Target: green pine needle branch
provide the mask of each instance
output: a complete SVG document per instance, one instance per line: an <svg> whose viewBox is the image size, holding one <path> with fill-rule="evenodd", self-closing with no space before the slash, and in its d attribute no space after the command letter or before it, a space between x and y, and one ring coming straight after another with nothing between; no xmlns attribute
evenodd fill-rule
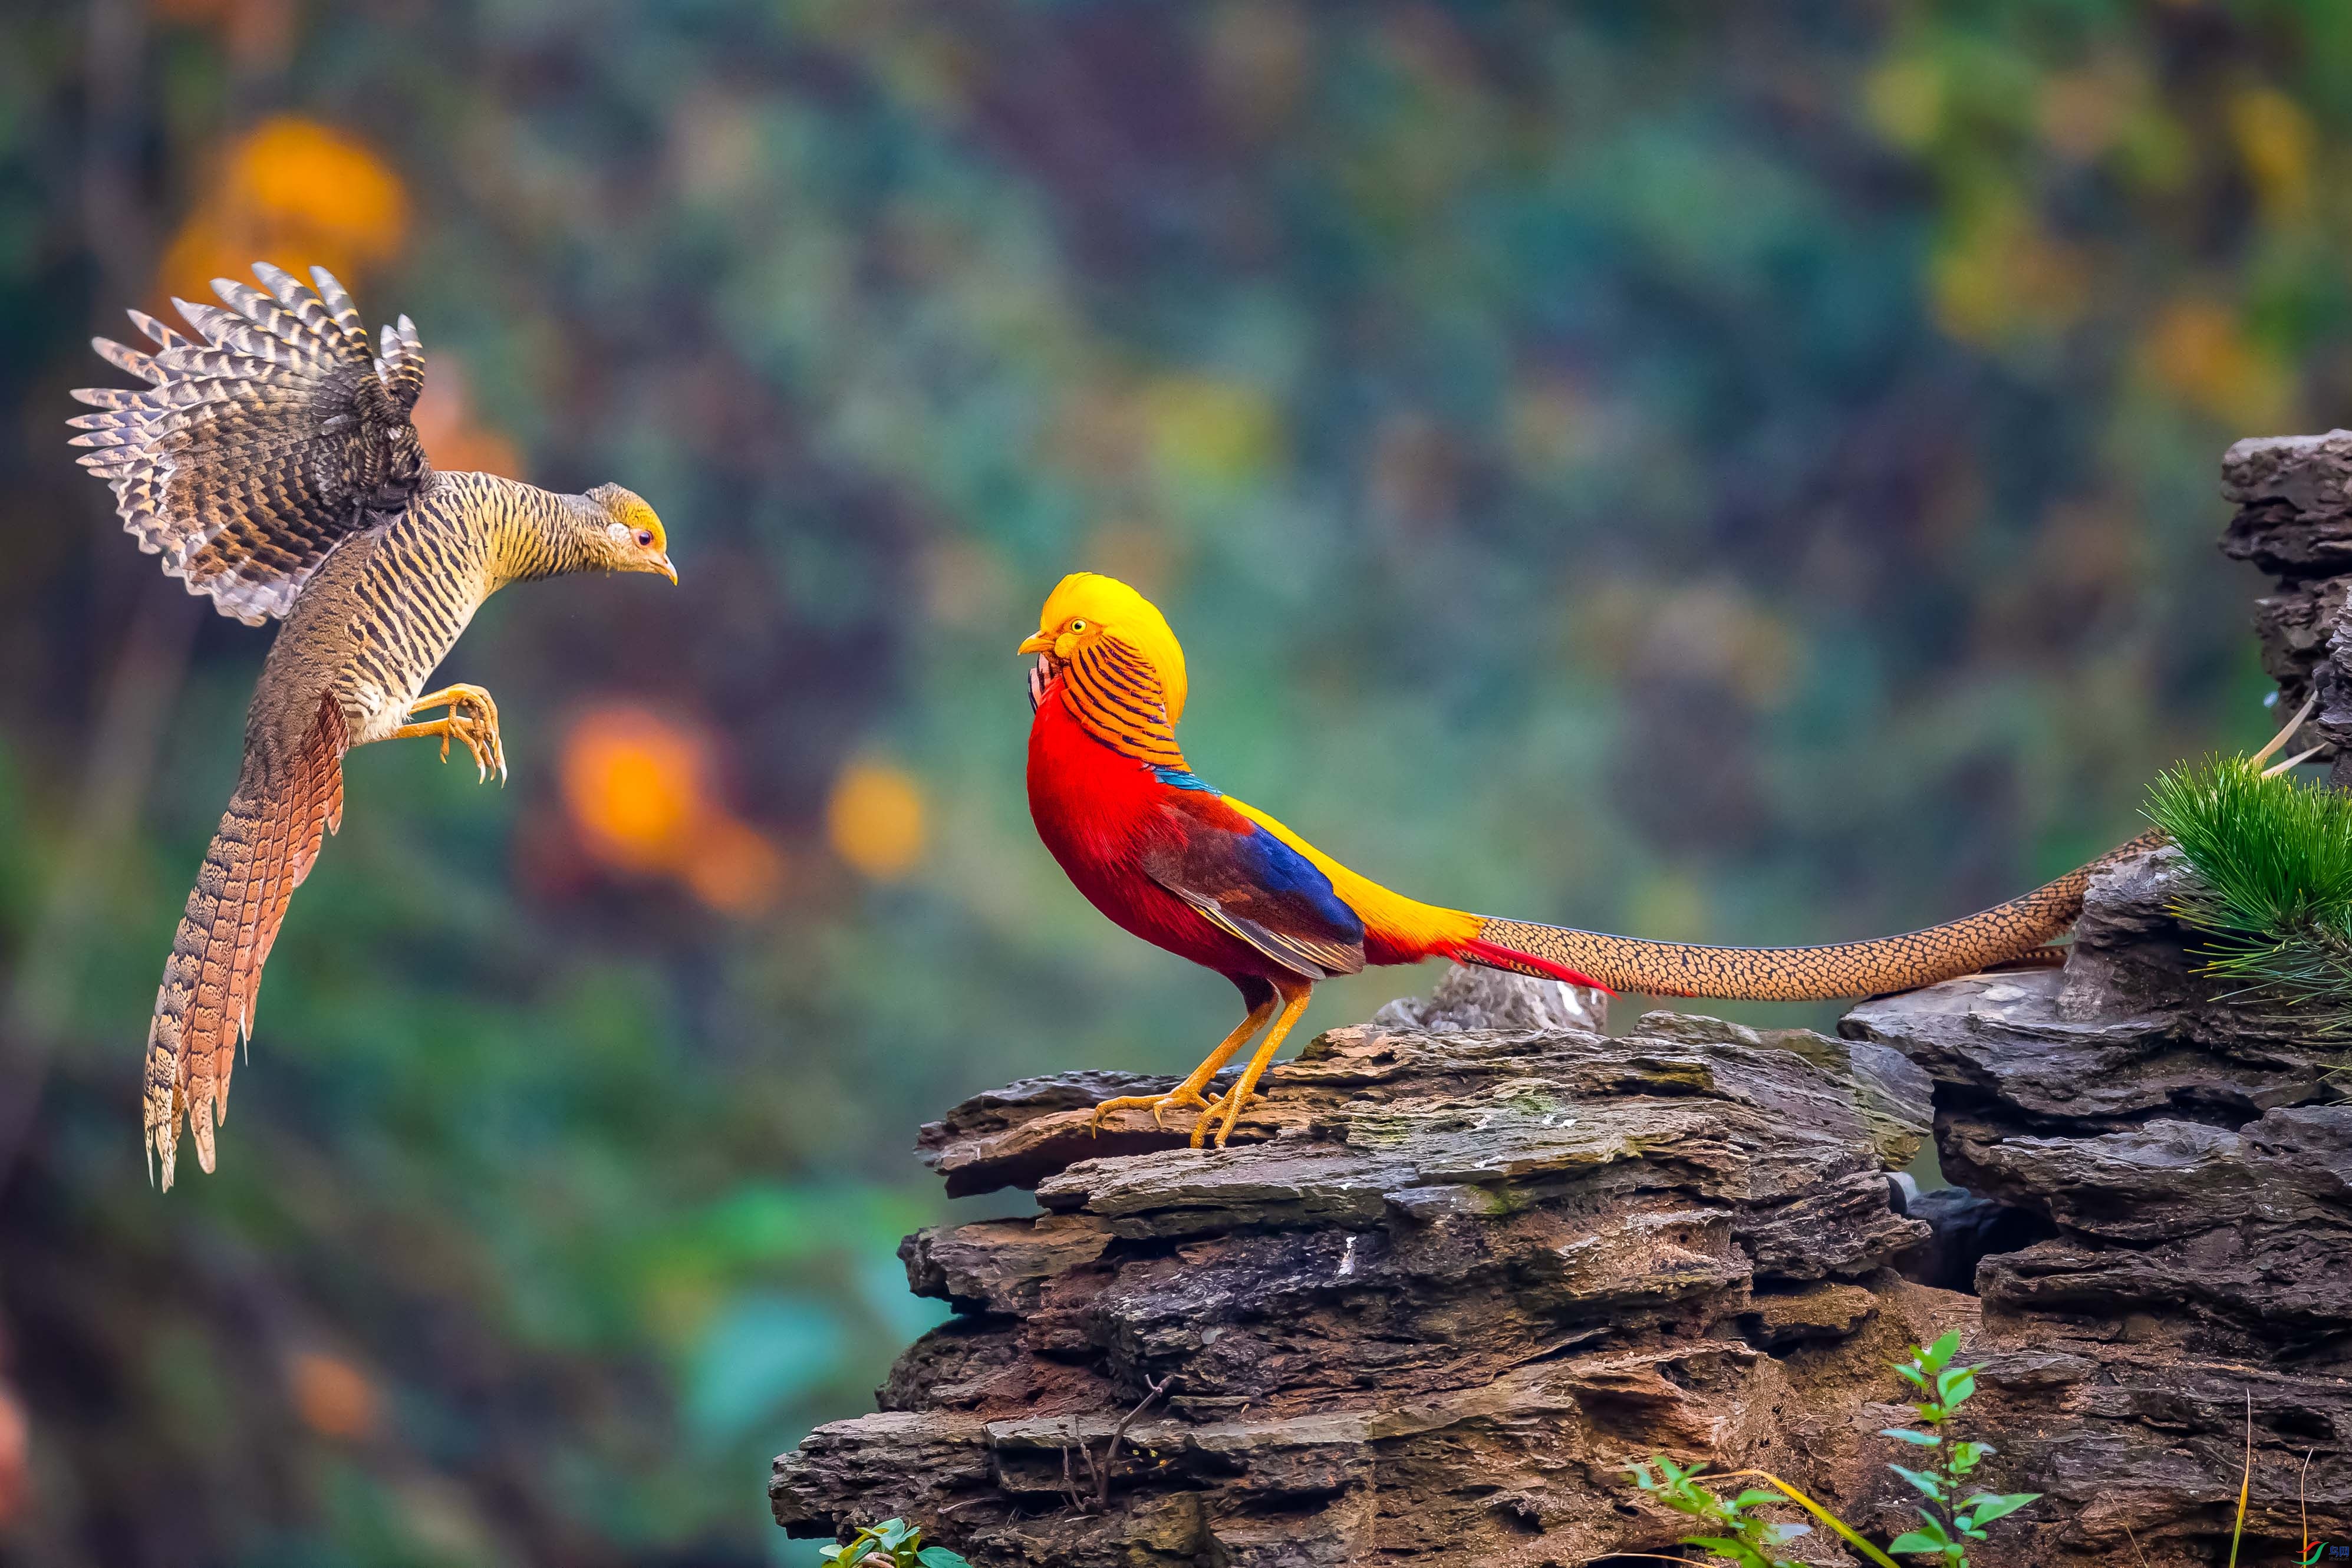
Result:
<svg viewBox="0 0 2352 1568"><path fill-rule="evenodd" d="M2147 815L2181 849L2200 885L2175 903L2174 915L2209 940L2200 953L2206 973L2237 984L2242 993L2317 1037L2352 1039L2352 794L2284 775L2263 777L2255 763L2243 757L2213 760L2161 773L2151 787Z"/></svg>

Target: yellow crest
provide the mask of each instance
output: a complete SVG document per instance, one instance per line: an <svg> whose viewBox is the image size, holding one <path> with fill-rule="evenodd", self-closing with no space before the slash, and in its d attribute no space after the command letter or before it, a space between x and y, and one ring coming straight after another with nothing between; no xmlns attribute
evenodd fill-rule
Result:
<svg viewBox="0 0 2352 1568"><path fill-rule="evenodd" d="M1160 679L1169 722L1180 720L1187 695L1186 668L1182 648L1159 609L1130 586L1113 578L1091 573L1075 573L1065 577L1048 597L1041 610L1037 642L1052 644L1055 657L1066 660L1080 640L1097 634L1117 638L1141 656Z"/></svg>

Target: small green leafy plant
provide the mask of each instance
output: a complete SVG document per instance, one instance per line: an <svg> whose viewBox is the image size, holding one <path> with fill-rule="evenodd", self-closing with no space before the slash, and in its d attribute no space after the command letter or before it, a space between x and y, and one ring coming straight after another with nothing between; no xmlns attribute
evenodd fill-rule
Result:
<svg viewBox="0 0 2352 1568"><path fill-rule="evenodd" d="M1881 1434L1927 1451L1925 1470L1890 1464L1889 1468L1928 1499L1928 1506L1918 1509L1927 1528L1905 1532L1887 1545L1890 1552L1903 1554L1936 1553L1953 1568L1966 1568L1968 1542L1987 1540L1982 1525L2009 1514L2039 1498L2039 1493L1995 1494L1975 1487L1968 1479L1985 1457L1996 1451L1988 1444L1948 1437L1943 1429L1951 1414L1974 1393L1976 1367L1954 1368L1948 1364L1958 1345L1958 1333L1954 1330L1923 1350L1915 1347L1911 1360L1893 1369L1927 1397L1913 1403L1919 1428L1888 1428Z"/></svg>
<svg viewBox="0 0 2352 1568"><path fill-rule="evenodd" d="M2352 1039L2352 793L2262 771L2259 759L2229 757L2167 771L2152 784L2147 814L2178 846L2196 875L2198 888L2175 901L2175 916L2210 940L2201 958L2207 973L2242 984L2248 995L2294 1013L2299 1027L2322 1037Z"/></svg>
<svg viewBox="0 0 2352 1568"><path fill-rule="evenodd" d="M1778 1554L1779 1547L1811 1531L1811 1526L1796 1521L1772 1521L1751 1510L1759 1507L1790 1502L1780 1491L1748 1487L1728 1500L1708 1490L1695 1479L1705 1465L1684 1469L1661 1454L1630 1470L1636 1485L1670 1508L1701 1521L1714 1532L1680 1538L1683 1544L1698 1547L1746 1568L1802 1568Z"/></svg>
<svg viewBox="0 0 2352 1568"><path fill-rule="evenodd" d="M1707 1532L1681 1538L1684 1544L1698 1547L1743 1568L1804 1568L1801 1563L1777 1554L1783 1545L1811 1531L1811 1525L1771 1521L1755 1510L1779 1504L1795 1503L1880 1568L1901 1568L1888 1553L1931 1557L1944 1568L1968 1568L1968 1542L1988 1539L1983 1527L2036 1500L2041 1493L1991 1493L1969 1479L1981 1461L1995 1451L1989 1443L1959 1439L1945 1430L1954 1411L1974 1393L1976 1368L1949 1365L1959 1346L1957 1330L1924 1348L1914 1346L1909 1360L1892 1368L1925 1397L1913 1401L1916 1425L1881 1433L1925 1452L1921 1469L1891 1463L1890 1469L1926 1498L1927 1505L1917 1509L1925 1528L1906 1531L1881 1550L1805 1493L1766 1470L1742 1470L1712 1479L1763 1480L1771 1488L1751 1487L1726 1499L1697 1481L1703 1465L1683 1469L1661 1455L1629 1469L1635 1485L1667 1507L1700 1521Z"/></svg>
<svg viewBox="0 0 2352 1568"><path fill-rule="evenodd" d="M865 1529L848 1544L822 1547L820 1556L841 1568L971 1568L964 1556L942 1547L922 1545L920 1529L901 1519L892 1519Z"/></svg>

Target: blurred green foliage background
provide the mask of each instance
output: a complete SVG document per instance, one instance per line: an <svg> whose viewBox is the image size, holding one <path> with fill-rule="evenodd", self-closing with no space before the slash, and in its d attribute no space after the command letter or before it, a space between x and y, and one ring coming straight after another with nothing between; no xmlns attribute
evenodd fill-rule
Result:
<svg viewBox="0 0 2352 1568"><path fill-rule="evenodd" d="M2334 424L2352 386L2352 9L2327 0L1819 0L1790 5L929 0L105 1L12 8L0 25L0 1558L27 1564L751 1563L809 1559L765 1522L764 1462L817 1421L853 1413L930 1310L905 1295L894 1239L949 1209L908 1153L916 1125L969 1091L1084 1064L1183 1070L1232 1020L1230 987L1114 931L1064 883L1025 821L1022 637L1062 572L1115 572L1160 599L1191 651L1195 765L1381 879L1437 901L1670 938L1784 942L1877 933L1979 908L2126 837L2158 766L2265 732L2241 573L2217 558L2216 458L2231 437ZM155 1194L138 1159L138 1049L174 917L228 788L264 636L215 616L138 555L65 446L69 387L110 378L84 340L258 257L336 267L373 319L411 312L428 349L427 445L441 467L489 466L564 489L619 479L662 510L683 576L529 586L492 603L447 667L500 699L515 778L500 792L411 746L355 754L345 825L291 909L215 1175ZM1323 987L1310 1022L1348 1022L1428 978L1381 973Z"/></svg>

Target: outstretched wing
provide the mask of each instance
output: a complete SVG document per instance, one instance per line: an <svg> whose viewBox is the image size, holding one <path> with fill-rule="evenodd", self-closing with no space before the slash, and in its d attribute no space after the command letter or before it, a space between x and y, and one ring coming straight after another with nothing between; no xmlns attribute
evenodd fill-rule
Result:
<svg viewBox="0 0 2352 1568"><path fill-rule="evenodd" d="M73 395L101 411L75 417L81 464L110 482L127 530L194 592L212 595L220 611L251 624L286 614L323 557L343 539L403 509L429 469L410 415L424 380L422 345L405 315L373 347L347 293L324 268L311 268L316 289L264 262L253 269L268 292L225 279L212 284L226 308L174 300L193 339L135 310L131 319L157 346L151 354L100 338L92 342L100 355L150 384L141 389L80 388Z"/></svg>
<svg viewBox="0 0 2352 1568"><path fill-rule="evenodd" d="M1205 790L1183 790L1166 804L1178 832L1145 853L1141 862L1146 874L1219 927L1308 981L1360 972L1364 966L1363 925L1354 911L1339 899L1328 878L1296 851Z"/></svg>

